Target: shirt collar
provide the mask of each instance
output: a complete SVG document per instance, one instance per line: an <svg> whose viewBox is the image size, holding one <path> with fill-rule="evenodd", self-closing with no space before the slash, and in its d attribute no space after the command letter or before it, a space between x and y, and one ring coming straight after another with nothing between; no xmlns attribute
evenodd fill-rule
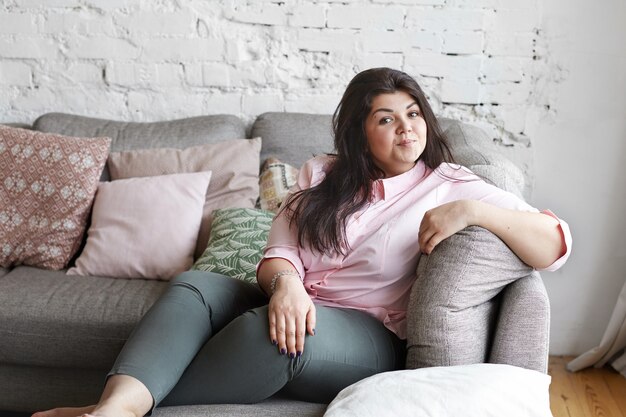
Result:
<svg viewBox="0 0 626 417"><path fill-rule="evenodd" d="M375 180L372 187L372 202L391 199L400 193L420 183L425 177L427 168L422 160L418 160L414 167L402 174L393 177Z"/></svg>

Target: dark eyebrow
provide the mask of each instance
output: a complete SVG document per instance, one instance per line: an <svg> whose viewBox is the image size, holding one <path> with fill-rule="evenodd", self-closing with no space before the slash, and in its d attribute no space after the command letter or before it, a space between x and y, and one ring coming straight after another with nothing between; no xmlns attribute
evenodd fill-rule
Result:
<svg viewBox="0 0 626 417"><path fill-rule="evenodd" d="M378 112L384 112L393 113L393 110L385 108L380 108L378 109L372 113L372 116ZM417 105L417 102L415 101L405 107L408 109L415 105Z"/></svg>

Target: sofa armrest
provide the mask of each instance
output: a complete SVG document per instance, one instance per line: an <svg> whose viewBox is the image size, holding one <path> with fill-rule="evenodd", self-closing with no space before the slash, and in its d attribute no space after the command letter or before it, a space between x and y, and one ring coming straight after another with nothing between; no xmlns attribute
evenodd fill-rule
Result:
<svg viewBox="0 0 626 417"><path fill-rule="evenodd" d="M484 228L471 226L445 239L428 255L421 255L417 269L417 278L412 288L407 313L407 369L415 368L456 365L487 362L492 349L494 325L497 321L497 303L502 290L509 285L532 274L532 268L523 263L502 240ZM523 323L527 318L511 316L510 332L524 326L511 324L517 320ZM503 353L501 357L516 356L516 351ZM507 344L501 344L503 350L511 347ZM525 332L522 337L535 338Z"/></svg>
<svg viewBox="0 0 626 417"><path fill-rule="evenodd" d="M534 272L527 277L516 281L508 285L500 295L500 309L489 359L489 363L503 363L547 373L549 345L550 307L548 296L546 290L539 273Z"/></svg>

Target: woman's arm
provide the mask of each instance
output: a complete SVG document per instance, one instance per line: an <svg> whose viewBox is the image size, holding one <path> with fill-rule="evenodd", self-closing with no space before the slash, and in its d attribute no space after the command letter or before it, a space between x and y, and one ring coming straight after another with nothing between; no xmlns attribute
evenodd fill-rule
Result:
<svg viewBox="0 0 626 417"><path fill-rule="evenodd" d="M306 332L313 336L316 320L315 307L304 287L299 274L291 262L283 258L270 258L264 260L257 270L257 280L262 289L271 297L268 309L268 315L271 341L278 346L280 353L288 353L290 357L299 356L303 351ZM276 278L273 293L271 287L274 276Z"/></svg>
<svg viewBox="0 0 626 417"><path fill-rule="evenodd" d="M429 254L438 243L466 227L473 225L482 227L490 231L502 239L521 260L536 269L543 269L551 265L566 252L564 238L558 221L549 215L501 208L488 203L476 200L459 200L444 204L426 212L422 221L419 234L419 242L422 252Z"/></svg>

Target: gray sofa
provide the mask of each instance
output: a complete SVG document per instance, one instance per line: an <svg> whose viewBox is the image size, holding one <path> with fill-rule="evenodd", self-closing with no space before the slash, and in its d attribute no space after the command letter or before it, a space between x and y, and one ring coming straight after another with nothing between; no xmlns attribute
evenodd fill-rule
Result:
<svg viewBox="0 0 626 417"><path fill-rule="evenodd" d="M167 286L166 282L150 280L129 280L95 276L91 277L69 276L63 271L49 271L19 265L11 270L0 268L0 409L27 412L59 406L86 405L97 401L107 372L134 326ZM247 133L243 121L232 115L214 115L154 123L126 123L62 114L44 114L30 128L41 131L82 137L107 136L112 138L111 151L163 147L182 148L229 139L261 136L263 141L261 160L273 155L297 167L313 155L332 150L330 116L289 113L265 113L256 119ZM544 286L538 273L506 287L491 304L491 321L483 324L493 352L484 361L503 362L543 372L547 371L549 306ZM521 196L525 179L520 169L501 155L493 141L480 129L449 119L441 119L442 126L452 143L457 161L503 188ZM276 396L262 403L253 405L205 405L157 408L155 416L322 416L327 406L289 400ZM106 168L102 179L107 179Z"/></svg>

